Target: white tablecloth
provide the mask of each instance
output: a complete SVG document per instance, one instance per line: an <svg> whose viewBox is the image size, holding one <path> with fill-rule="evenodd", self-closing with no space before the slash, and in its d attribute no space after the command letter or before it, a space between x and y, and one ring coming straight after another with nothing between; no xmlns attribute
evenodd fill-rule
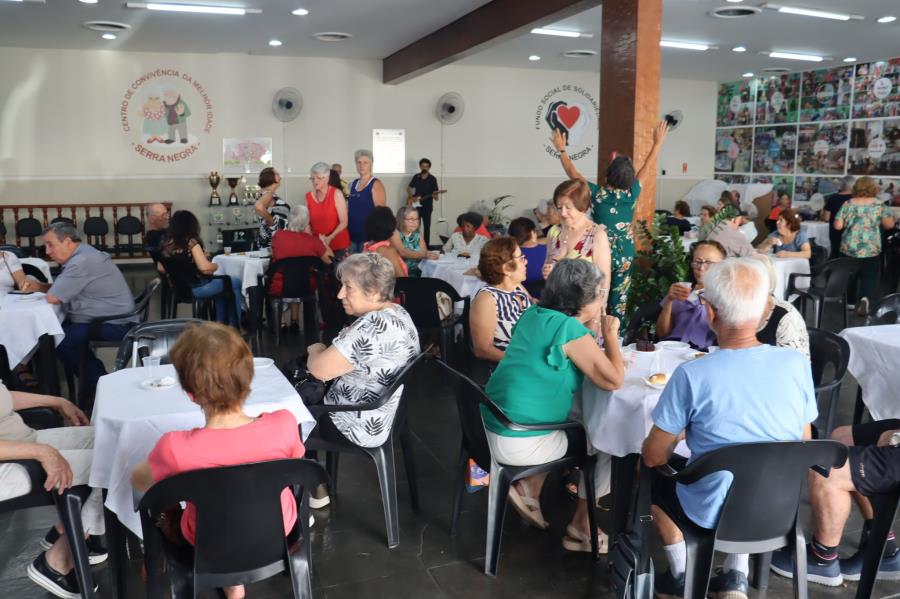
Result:
<svg viewBox="0 0 900 599"><path fill-rule="evenodd" d="M260 258L245 254L235 254L227 255L221 254L214 257L212 261L220 267L214 274L218 276L222 274L237 277L241 282L242 291L245 297L248 295L248 289L258 285L258 276L263 275L268 267L270 262L269 258Z"/></svg>
<svg viewBox="0 0 900 599"><path fill-rule="evenodd" d="M64 312L61 306L47 303L44 293L36 292L29 295L21 295L7 294L0 296L0 343L6 350L10 368L14 368L28 358L36 348L40 337L45 334L53 335L56 345L63 339L64 335L61 323L64 318Z"/></svg>
<svg viewBox="0 0 900 599"><path fill-rule="evenodd" d="M774 293L776 298L783 299L787 284L789 275L793 273L810 274L809 261L804 258L778 258L770 255L776 272L776 287ZM798 289L805 289L809 287L810 278L806 277L802 277L797 280L796 285Z"/></svg>
<svg viewBox="0 0 900 599"><path fill-rule="evenodd" d="M133 509L133 494L130 479L134 467L146 458L153 447L164 433L176 430L187 430L203 426L204 419L200 408L189 400L177 384L165 390L147 390L139 386L148 376L147 368L128 368L101 377L98 384L92 420L95 430L94 454L89 481L90 486L107 489L106 507L116 514L121 522L135 534L141 535L140 519ZM283 409L291 411L302 428L302 438L306 439L316 422L284 375L274 366L257 369L251 387L251 393L245 404L245 412L252 416ZM173 365L160 366L160 376L176 376Z"/></svg>
<svg viewBox="0 0 900 599"><path fill-rule="evenodd" d="M423 277L437 278L445 281L452 285L460 295L473 297L486 284L475 276L463 274L468 270L477 267L477 258L462 259L448 254L437 260L424 260L419 264Z"/></svg>
<svg viewBox="0 0 900 599"><path fill-rule="evenodd" d="M38 268L46 278L48 283L52 283L53 281L49 265L46 261L39 258L27 257L19 259L20 264L29 264Z"/></svg>
<svg viewBox="0 0 900 599"><path fill-rule="evenodd" d="M863 401L868 408L874 421L890 418L900 418L900 367L900 324L888 325L847 328L839 334L849 342L851 351L848 371L856 378L863 390Z"/></svg>
<svg viewBox="0 0 900 599"><path fill-rule="evenodd" d="M695 353L694 351L672 350L658 350L654 352L634 352L633 357L626 369L624 382L621 388L613 392L599 389L586 378L581 389L580 408L582 421L586 423L590 445L597 451L620 457L635 453L640 453L643 442L653 425L651 415L662 392L647 385L643 379L658 372L671 372ZM677 452L682 455L689 455L686 446L679 445Z"/></svg>
<svg viewBox="0 0 900 599"><path fill-rule="evenodd" d="M806 233L808 237L814 237L816 244L823 247L830 252L831 244L829 234L829 225L827 222L811 221L805 221L801 223L801 229Z"/></svg>

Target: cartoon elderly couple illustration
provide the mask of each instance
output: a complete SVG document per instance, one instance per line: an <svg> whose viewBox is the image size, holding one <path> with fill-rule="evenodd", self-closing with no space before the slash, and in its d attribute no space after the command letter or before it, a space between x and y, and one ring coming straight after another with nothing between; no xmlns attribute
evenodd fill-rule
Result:
<svg viewBox="0 0 900 599"><path fill-rule="evenodd" d="M144 120L142 131L148 144L156 142L171 144L177 141L183 144L188 143L187 120L191 113L190 109L175 89L167 87L161 90L156 88L150 90L146 100L139 110L139 114Z"/></svg>

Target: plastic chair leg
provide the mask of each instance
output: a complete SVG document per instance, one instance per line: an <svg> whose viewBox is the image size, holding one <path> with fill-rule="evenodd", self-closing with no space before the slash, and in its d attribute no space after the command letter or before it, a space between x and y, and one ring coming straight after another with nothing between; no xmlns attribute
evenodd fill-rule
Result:
<svg viewBox="0 0 900 599"><path fill-rule="evenodd" d="M890 494L874 495L869 498L873 508L874 516L869 538L865 550L863 565L856 595L856 599L868 599L872 594L887 538L891 528L900 498L900 491Z"/></svg>
<svg viewBox="0 0 900 599"><path fill-rule="evenodd" d="M388 542L388 547L393 548L399 545L399 517L397 499L395 466L392 443L388 441L385 445L370 451L375 462L379 480L384 508Z"/></svg>
<svg viewBox="0 0 900 599"><path fill-rule="evenodd" d="M588 511L589 525L591 533L591 549L594 562L599 561L599 542L597 530L597 526L595 488L595 482L594 475L596 456L588 456L582 466L582 473L584 477Z"/></svg>
<svg viewBox="0 0 900 599"><path fill-rule="evenodd" d="M772 553L768 552L763 554L758 554L756 558L754 580L754 586L757 588L759 597L765 597L768 586L769 574L772 558Z"/></svg>
<svg viewBox="0 0 900 599"><path fill-rule="evenodd" d="M338 488L339 456L338 452L327 451L326 454L326 470L330 478L329 492L332 497L336 497Z"/></svg>
<svg viewBox="0 0 900 599"><path fill-rule="evenodd" d="M289 555L289 569L294 599L312 599L311 581L310 546L310 537L308 525L309 513L308 500L310 495L306 490L303 494L303 501L298 503L299 511L299 519L302 537L299 541L299 548Z"/></svg>
<svg viewBox="0 0 900 599"><path fill-rule="evenodd" d="M441 357L444 362L449 365L452 363L450 354L452 327L446 327L441 329L440 338Z"/></svg>
<svg viewBox="0 0 900 599"><path fill-rule="evenodd" d="M713 563L714 554L715 538L713 534L701 536L695 536L683 531L685 540L687 553L685 579L684 599L706 599L708 586Z"/></svg>
<svg viewBox="0 0 900 599"><path fill-rule="evenodd" d="M82 592L81 596L85 599L92 599L97 596L94 591L94 583L89 562L88 551L85 542L81 516L82 500L76 492L67 492L62 495L54 494L57 510L64 527L74 563L74 567L77 579Z"/></svg>
<svg viewBox="0 0 900 599"><path fill-rule="evenodd" d="M492 577L496 577L498 565L503 525L505 517L507 498L511 481L506 470L492 460L491 467L491 478L489 489L485 559L485 574Z"/></svg>
<svg viewBox="0 0 900 599"><path fill-rule="evenodd" d="M794 595L795 599L807 599L808 595L807 590L807 563L806 559L807 555L805 538L799 518L796 518L794 527L793 550L794 551L793 584Z"/></svg>
<svg viewBox="0 0 900 599"><path fill-rule="evenodd" d="M860 424L863 418L865 410L865 405L862 398L862 390L861 386L858 386L854 411L853 424Z"/></svg>
<svg viewBox="0 0 900 599"><path fill-rule="evenodd" d="M403 426L400 431L400 438L401 450L403 454L404 464L408 482L411 506L414 512L419 512L419 497L414 455L411 435L408 423L404 422Z"/></svg>
<svg viewBox="0 0 900 599"><path fill-rule="evenodd" d="M465 484L469 457L464 445L461 443L460 451L456 466L456 477L454 491L454 496L451 514L449 533L451 537L456 535L460 513L465 492Z"/></svg>

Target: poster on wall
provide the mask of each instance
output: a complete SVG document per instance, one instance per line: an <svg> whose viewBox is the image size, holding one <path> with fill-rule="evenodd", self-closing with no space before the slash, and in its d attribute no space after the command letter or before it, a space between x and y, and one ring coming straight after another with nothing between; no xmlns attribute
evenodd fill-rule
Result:
<svg viewBox="0 0 900 599"><path fill-rule="evenodd" d="M717 111L717 127L723 127L747 125L752 125L756 91L757 80L743 80L735 82L719 84Z"/></svg>
<svg viewBox="0 0 900 599"><path fill-rule="evenodd" d="M405 129L373 129L372 139L373 163L373 172L393 174L406 172L405 157Z"/></svg>
<svg viewBox="0 0 900 599"><path fill-rule="evenodd" d="M244 174L257 173L264 168L273 166L272 138L254 137L256 138L223 138L223 164L225 173L239 173Z"/></svg>
<svg viewBox="0 0 900 599"><path fill-rule="evenodd" d="M848 162L848 173L856 175L875 175L900 176L900 118L893 119L852 121L849 157Z"/></svg>
<svg viewBox="0 0 900 599"><path fill-rule="evenodd" d="M825 123L817 124L813 123L800 125L799 134L797 174L844 174L848 141L848 123Z"/></svg>
<svg viewBox="0 0 900 599"><path fill-rule="evenodd" d="M756 127L755 134L753 156L753 172L766 173L786 173L793 174L797 139L795 126L773 126L771 127Z"/></svg>
<svg viewBox="0 0 900 599"><path fill-rule="evenodd" d="M794 194L793 199L795 203L812 203L816 204L823 203L825 198L839 191L841 184L841 177L824 177L796 176L794 184Z"/></svg>
<svg viewBox="0 0 900 599"><path fill-rule="evenodd" d="M900 179L876 178L876 182L879 186L880 192L878 196L879 201L883 202L895 207L900 207Z"/></svg>
<svg viewBox="0 0 900 599"><path fill-rule="evenodd" d="M840 120L848 120L850 113L851 87L853 67L842 67L831 69L822 69L803 73L801 93L801 107L800 121L805 122Z"/></svg>
<svg viewBox="0 0 900 599"><path fill-rule="evenodd" d="M783 195L786 194L793 199L794 187L794 176L772 175L760 175L752 177L751 182L761 184L771 184L773 187L773 202Z"/></svg>
<svg viewBox="0 0 900 599"><path fill-rule="evenodd" d="M728 129L716 129L716 145L715 172L728 172L733 173L750 172L752 144L752 128L748 127Z"/></svg>
<svg viewBox="0 0 900 599"><path fill-rule="evenodd" d="M759 81L756 97L756 117L755 121L756 125L787 123L794 123L798 121L800 94L800 73L794 73Z"/></svg>
<svg viewBox="0 0 900 599"><path fill-rule="evenodd" d="M746 184L750 183L750 175L719 174L714 175L714 180L720 180L725 182L730 185L739 185Z"/></svg>
<svg viewBox="0 0 900 599"><path fill-rule="evenodd" d="M857 65L853 106L853 118L859 118L900 117L900 58L893 59Z"/></svg>

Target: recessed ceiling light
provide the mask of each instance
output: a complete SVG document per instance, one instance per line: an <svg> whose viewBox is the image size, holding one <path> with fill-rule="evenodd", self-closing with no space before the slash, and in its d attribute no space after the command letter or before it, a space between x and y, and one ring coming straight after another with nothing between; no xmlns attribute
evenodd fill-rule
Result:
<svg viewBox="0 0 900 599"><path fill-rule="evenodd" d="M774 51L767 54L771 58L778 58L792 60L816 62L822 62L825 57L820 56L786 52Z"/></svg>
<svg viewBox="0 0 900 599"><path fill-rule="evenodd" d="M582 34L576 31L571 31L559 30L544 28L533 28L530 33L534 34L556 36L562 37L577 38L582 36Z"/></svg>
<svg viewBox="0 0 900 599"><path fill-rule="evenodd" d="M746 47L742 46L737 46L732 49L733 52L743 53L741 52L746 52Z"/></svg>
<svg viewBox="0 0 900 599"><path fill-rule="evenodd" d="M112 33L104 33L100 36L105 40L113 40L118 39L116 35Z"/></svg>
<svg viewBox="0 0 900 599"><path fill-rule="evenodd" d="M746 78L753 77L755 73L751 72L747 72L742 74L742 77Z"/></svg>
<svg viewBox="0 0 900 599"><path fill-rule="evenodd" d="M764 3L763 7L776 10L781 13L819 18L844 21L855 20L863 20L863 16L844 13L840 13L815 9L791 6L786 6L770 3Z"/></svg>
<svg viewBox="0 0 900 599"><path fill-rule="evenodd" d="M855 57L847 57L843 59L843 62L848 63L857 61L857 58Z"/></svg>
<svg viewBox="0 0 900 599"><path fill-rule="evenodd" d="M660 46L664 47L704 51L708 50L710 47L705 44L682 42L667 40L660 40Z"/></svg>
<svg viewBox="0 0 900 599"><path fill-rule="evenodd" d="M312 38L318 41L329 42L335 42L342 41L348 39L352 37L352 35L348 33L338 32L320 32L312 35Z"/></svg>
<svg viewBox="0 0 900 599"><path fill-rule="evenodd" d="M95 4L99 1L97 0L79 0L79 2L86 4Z"/></svg>
<svg viewBox="0 0 900 599"><path fill-rule="evenodd" d="M744 1L742 0L726 0L727 2L734 3L738 3Z"/></svg>
<svg viewBox="0 0 900 599"><path fill-rule="evenodd" d="M128 8L140 8L157 11L210 14L231 15L241 16L252 13L257 14L262 12L262 10L239 7L170 3L148 3L126 2L125 6Z"/></svg>
<svg viewBox="0 0 900 599"><path fill-rule="evenodd" d="M278 47L282 45L282 41L275 39L273 39L268 42L268 45L274 47Z"/></svg>
<svg viewBox="0 0 900 599"><path fill-rule="evenodd" d="M894 16L885 16L878 19L877 20L878 23L890 23L896 20L898 18Z"/></svg>
<svg viewBox="0 0 900 599"><path fill-rule="evenodd" d="M294 10L290 13L296 16L305 16L309 14L308 10L304 8L298 8Z"/></svg>
<svg viewBox="0 0 900 599"><path fill-rule="evenodd" d="M529 61L537 61L541 60L541 57L537 55L530 55L528 58Z"/></svg>

